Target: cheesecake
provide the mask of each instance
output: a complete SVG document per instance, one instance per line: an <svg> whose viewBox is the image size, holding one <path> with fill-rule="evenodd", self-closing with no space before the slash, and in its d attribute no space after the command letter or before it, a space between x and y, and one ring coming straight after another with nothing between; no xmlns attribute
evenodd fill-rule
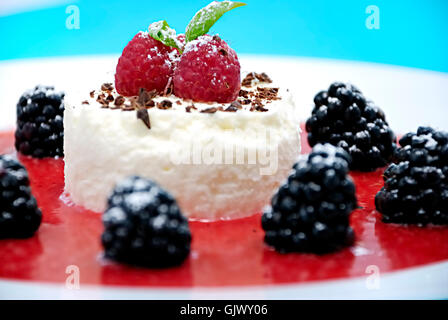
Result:
<svg viewBox="0 0 448 320"><path fill-rule="evenodd" d="M287 176L300 152L300 130L296 107L291 93L275 83L264 73L252 72L244 75L237 99L231 103L201 102L180 98L172 94L169 89L162 93L141 89L136 97L119 95L112 83L104 83L99 89L88 92L68 93L65 98L64 127L65 191L73 202L93 211L101 212L106 208L108 196L116 183L128 176L136 175L151 179L174 195L183 213L191 219L212 221L222 219L234 219L258 213L267 205L274 191Z"/></svg>

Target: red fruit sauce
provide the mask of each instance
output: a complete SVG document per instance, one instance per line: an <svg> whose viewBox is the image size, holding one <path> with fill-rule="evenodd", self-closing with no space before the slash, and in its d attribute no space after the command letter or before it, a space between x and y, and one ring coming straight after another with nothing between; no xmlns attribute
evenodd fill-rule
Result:
<svg viewBox="0 0 448 320"><path fill-rule="evenodd" d="M18 155L19 159L27 168L30 176L32 189L43 212L43 223L35 236L27 240L0 240L0 278L66 283L66 266L75 265L80 268L81 282L87 284L174 287L263 285L268 284L293 283L360 276L366 275L366 266L377 265L383 273L448 259L448 227L430 227L404 226L382 223L380 214L375 210L374 197L383 184L381 169L371 173L350 173L356 184L359 203L362 208L352 212L351 220L357 239L354 246L335 253L321 256L310 254L278 254L264 244L259 214L243 219L207 223L203 222L190 222L193 238L191 255L181 267L162 270L141 269L108 261L103 258L100 237L103 230L100 214L86 210L78 206L70 206L60 199L64 186L63 160L48 159L38 160ZM14 132L0 133L0 154L13 152ZM303 152L309 152L309 147L303 134Z"/></svg>

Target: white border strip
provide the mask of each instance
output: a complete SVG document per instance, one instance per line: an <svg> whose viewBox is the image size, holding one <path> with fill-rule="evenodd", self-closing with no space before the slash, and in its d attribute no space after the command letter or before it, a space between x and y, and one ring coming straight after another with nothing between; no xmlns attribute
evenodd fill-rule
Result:
<svg viewBox="0 0 448 320"><path fill-rule="evenodd" d="M242 287L234 287L178 289L110 286L82 285L82 278L80 289L68 289L63 285L38 282L7 280L0 280L0 299L6 300L13 299L122 299L156 299L180 299L184 300L223 299L328 299L448 299L448 262L440 262L421 267L417 267L385 274L380 276L380 286L376 289L368 289L366 283L368 275L358 278L327 281L318 281L309 283L292 285L277 285Z"/></svg>

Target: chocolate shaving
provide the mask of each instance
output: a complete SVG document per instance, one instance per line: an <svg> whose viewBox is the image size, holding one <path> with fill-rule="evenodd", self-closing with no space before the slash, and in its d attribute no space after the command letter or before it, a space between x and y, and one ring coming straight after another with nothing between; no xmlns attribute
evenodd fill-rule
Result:
<svg viewBox="0 0 448 320"><path fill-rule="evenodd" d="M125 100L125 98L121 95L119 95L115 100L114 104L117 106L120 106L124 104Z"/></svg>
<svg viewBox="0 0 448 320"><path fill-rule="evenodd" d="M155 104L154 100L150 100L146 102L145 106L147 109L151 108L155 106Z"/></svg>
<svg viewBox="0 0 448 320"><path fill-rule="evenodd" d="M99 94L96 100L99 104L100 103L102 108L107 108L109 103L109 101L107 101L105 96L104 94L100 94L100 96Z"/></svg>
<svg viewBox="0 0 448 320"><path fill-rule="evenodd" d="M138 119L142 120L142 122L149 128L147 129L151 129L150 119L149 117L148 110L146 109L138 109L136 113Z"/></svg>
<svg viewBox="0 0 448 320"><path fill-rule="evenodd" d="M262 72L261 74L257 73L255 73L255 77L261 82L270 83L272 83L272 81L268 75L266 73Z"/></svg>
<svg viewBox="0 0 448 320"><path fill-rule="evenodd" d="M257 91L256 98L264 99L267 100L278 100L278 92L279 88L258 87L257 87Z"/></svg>
<svg viewBox="0 0 448 320"><path fill-rule="evenodd" d="M233 101L230 105L230 107L232 107L236 109L242 109L242 107L241 103L237 100Z"/></svg>
<svg viewBox="0 0 448 320"><path fill-rule="evenodd" d="M101 87L101 90L104 91L105 91L109 92L113 90L114 88L112 84L113 83L103 83Z"/></svg>
<svg viewBox="0 0 448 320"><path fill-rule="evenodd" d="M254 99L256 100L252 101L252 105L256 107L263 107L263 104L260 98L256 98Z"/></svg>
<svg viewBox="0 0 448 320"><path fill-rule="evenodd" d="M239 109L237 108L231 104L232 105L230 105L223 111L226 112L235 112Z"/></svg>
<svg viewBox="0 0 448 320"><path fill-rule="evenodd" d="M201 113L214 113L218 111L217 108L213 107L209 108L208 108L201 111Z"/></svg>
<svg viewBox="0 0 448 320"><path fill-rule="evenodd" d="M241 89L239 92L239 96L241 97L248 98L249 96L249 91L248 91Z"/></svg>
<svg viewBox="0 0 448 320"><path fill-rule="evenodd" d="M89 102L86 100L81 102L83 103L81 104L85 104L89 105Z"/></svg>
<svg viewBox="0 0 448 320"><path fill-rule="evenodd" d="M139 106L144 107L148 105L148 104L157 94L156 90L154 89L150 91L145 90L147 89L141 88L140 88L138 97L136 101L136 102Z"/></svg>
<svg viewBox="0 0 448 320"><path fill-rule="evenodd" d="M90 92L90 97L93 98L94 98L95 90L94 90Z"/></svg>
<svg viewBox="0 0 448 320"><path fill-rule="evenodd" d="M245 87L250 87L252 85L252 81L256 78L255 77L253 72L250 73L249 72L243 80L242 79L241 85Z"/></svg>
<svg viewBox="0 0 448 320"><path fill-rule="evenodd" d="M259 73L251 72L246 75L246 76L242 81L242 86L247 87L251 87L252 85L252 81L256 79L260 82L268 83L272 83L272 81L269 76L265 73Z"/></svg>
<svg viewBox="0 0 448 320"><path fill-rule="evenodd" d="M193 105L188 106L186 108L186 112L190 113L192 109L197 110L197 108Z"/></svg>
<svg viewBox="0 0 448 320"><path fill-rule="evenodd" d="M113 95L109 94L106 99L107 101L112 102L114 101L114 99Z"/></svg>
<svg viewBox="0 0 448 320"><path fill-rule="evenodd" d="M157 108L162 109L168 109L172 107L172 102L169 100L164 100L162 101L157 104Z"/></svg>

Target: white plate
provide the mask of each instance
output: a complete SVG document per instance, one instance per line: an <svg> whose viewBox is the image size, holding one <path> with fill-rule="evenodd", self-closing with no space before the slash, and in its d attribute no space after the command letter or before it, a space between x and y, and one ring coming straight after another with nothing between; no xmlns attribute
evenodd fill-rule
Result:
<svg viewBox="0 0 448 320"><path fill-rule="evenodd" d="M289 87L295 96L303 120L309 115L314 95L319 91L325 89L334 81L349 81L359 87L367 97L372 100L385 111L391 127L397 132L415 131L419 125L430 125L436 128L448 130L448 107L445 96L445 91L448 87L448 75L443 73L376 64L318 59L288 58L253 56L242 56L240 60L243 70L248 71L266 72L283 86ZM243 299L284 299L295 298L322 299L343 298L351 299L390 298L448 298L448 261L421 267L381 275L379 288L369 289L367 284L369 273L364 277L346 280L325 281L296 285L279 285L262 287L191 289L141 289L118 287L81 286L81 290L71 290L62 285L24 282L20 281L0 280L0 299L43 299L47 298L130 299L211 299L220 298ZM55 85L58 90L69 91L74 88L89 91L106 81L112 79L117 56L93 56L82 57L22 60L0 62L0 130L13 128L15 120L15 106L20 95L27 89L33 88L37 84Z"/></svg>

